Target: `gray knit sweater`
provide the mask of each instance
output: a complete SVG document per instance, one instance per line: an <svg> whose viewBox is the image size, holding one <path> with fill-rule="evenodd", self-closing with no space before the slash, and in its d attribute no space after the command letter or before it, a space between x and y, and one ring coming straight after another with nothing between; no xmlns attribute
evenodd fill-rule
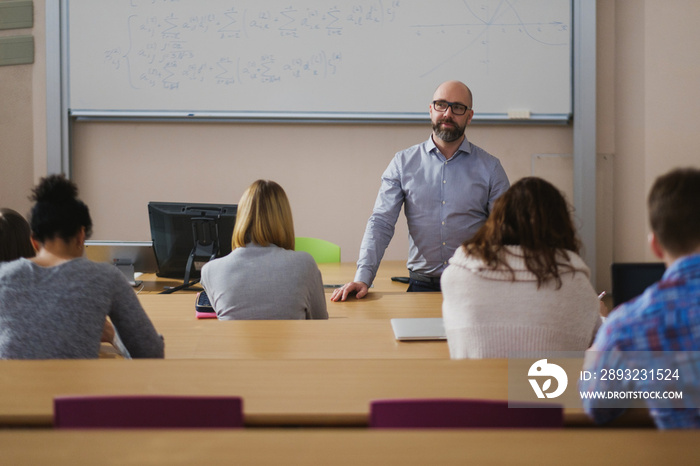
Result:
<svg viewBox="0 0 700 466"><path fill-rule="evenodd" d="M220 320L328 319L328 315L321 274L313 258L307 252L287 250L273 245L263 247L250 242L244 247L234 249L229 255L212 261L204 265L202 271L202 283Z"/></svg>
<svg viewBox="0 0 700 466"><path fill-rule="evenodd" d="M101 336L106 317L108 315L132 358L162 358L164 354L164 344L139 302L134 292L118 269L108 264L95 263L83 258L79 258L51 267L41 267L26 259L0 263L0 358L11 359L98 358Z"/></svg>

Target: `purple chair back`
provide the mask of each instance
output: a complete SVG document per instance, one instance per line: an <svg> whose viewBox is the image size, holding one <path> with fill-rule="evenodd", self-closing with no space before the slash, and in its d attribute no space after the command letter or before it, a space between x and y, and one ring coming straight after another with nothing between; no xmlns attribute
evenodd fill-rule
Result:
<svg viewBox="0 0 700 466"><path fill-rule="evenodd" d="M563 408L559 405L545 405L520 404L509 408L509 401L458 399L390 399L372 401L370 407L370 427L377 428L559 428L563 426Z"/></svg>
<svg viewBox="0 0 700 466"><path fill-rule="evenodd" d="M238 397L176 396L143 395L127 396L117 395L115 396L75 396L55 397L54 402L54 426L58 428L228 428L243 427L242 399Z"/></svg>

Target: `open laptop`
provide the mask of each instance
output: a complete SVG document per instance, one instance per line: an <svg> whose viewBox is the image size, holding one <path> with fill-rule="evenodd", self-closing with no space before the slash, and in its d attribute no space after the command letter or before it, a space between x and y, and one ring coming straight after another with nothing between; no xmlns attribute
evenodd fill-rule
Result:
<svg viewBox="0 0 700 466"><path fill-rule="evenodd" d="M446 335L442 318L392 318L391 323L395 336L396 340L446 340Z"/></svg>
<svg viewBox="0 0 700 466"><path fill-rule="evenodd" d="M661 279L664 273L666 268L664 263L652 262L654 263L613 263L611 267L613 306L615 307L623 303L633 299L643 293L645 289Z"/></svg>

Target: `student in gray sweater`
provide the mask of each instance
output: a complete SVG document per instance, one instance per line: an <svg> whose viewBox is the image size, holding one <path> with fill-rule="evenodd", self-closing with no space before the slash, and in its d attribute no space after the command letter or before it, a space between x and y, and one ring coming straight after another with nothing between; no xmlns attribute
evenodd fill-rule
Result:
<svg viewBox="0 0 700 466"><path fill-rule="evenodd" d="M247 189L238 204L237 217L232 240L232 252L224 257L211 261L202 267L201 281L219 320L299 319L328 319L326 301L320 272L313 258L308 253L294 250L295 237L291 210L285 191L274 181L258 180Z"/></svg>
<svg viewBox="0 0 700 466"><path fill-rule="evenodd" d="M34 205L31 216L31 240L37 252L36 257L0 263L0 359L17 359L98 358L101 340L115 330L105 319L108 315L132 358L163 358L164 344L140 304L135 294L121 273L111 265L94 263L82 257L85 239L91 232L92 223L87 206L77 199L77 187L62 176L54 175L43 179L33 192Z"/></svg>

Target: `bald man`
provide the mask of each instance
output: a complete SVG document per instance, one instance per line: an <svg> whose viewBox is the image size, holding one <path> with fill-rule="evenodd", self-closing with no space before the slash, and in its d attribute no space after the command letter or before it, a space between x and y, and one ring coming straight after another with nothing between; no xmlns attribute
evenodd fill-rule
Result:
<svg viewBox="0 0 700 466"><path fill-rule="evenodd" d="M509 188L509 180L498 159L467 140L465 130L473 116L471 91L463 82L449 80L438 87L429 106L432 128L432 135L427 141L397 153L382 176L381 186L362 241L356 274L353 281L334 291L331 301L343 301L353 294L358 298L363 298L374 280L382 257L393 236L396 222L403 205L409 229L409 258L407 264L410 277L408 291L440 291L440 277L457 247L476 232L487 218L495 200Z"/></svg>

